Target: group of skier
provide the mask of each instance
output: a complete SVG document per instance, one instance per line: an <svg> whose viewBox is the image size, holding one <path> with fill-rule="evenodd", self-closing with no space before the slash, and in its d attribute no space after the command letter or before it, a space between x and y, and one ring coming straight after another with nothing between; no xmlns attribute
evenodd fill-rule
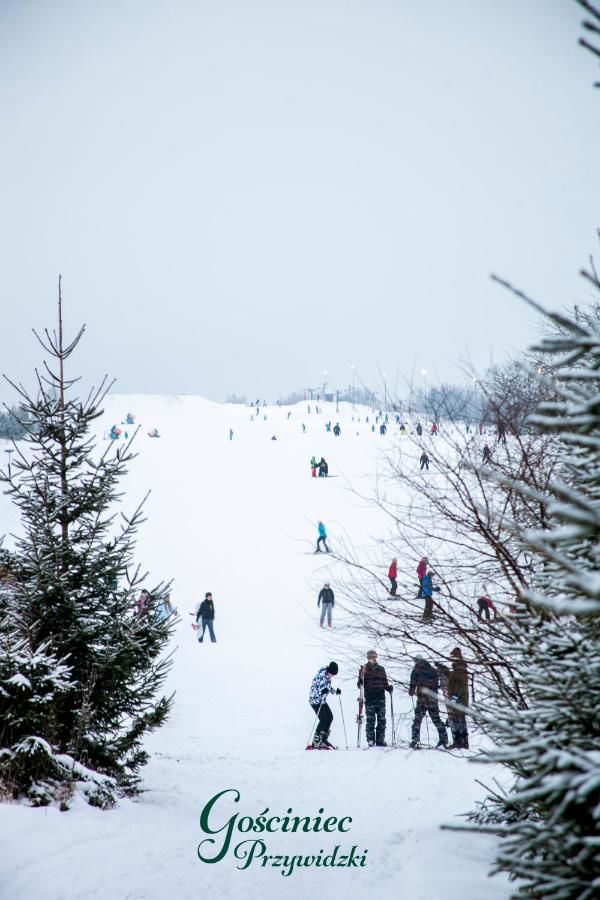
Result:
<svg viewBox="0 0 600 900"><path fill-rule="evenodd" d="M469 749L468 728L464 709L469 703L468 670L459 647L455 647L450 654L451 668L439 660L433 664L420 655L415 656L407 693L413 700L414 716L411 729L410 749L421 749L421 727L424 717L429 716L438 733L436 748L454 750ZM386 736L386 692L390 695L392 726L392 743L396 745L396 739L392 695L394 689L388 678L384 667L380 664L375 650L368 650L366 664L360 665L357 682L359 693L357 723L357 747L361 746L361 732L366 713L366 739L368 747L387 747ZM309 695L309 704L316 716L315 731L307 749L335 749L329 740L334 715L328 701L331 694L341 695L341 689L332 687L332 678L340 672L337 662L331 661L328 665L320 668L312 680ZM438 696L440 688L446 705L447 721L443 722L440 715ZM448 743L448 727L452 736L452 744Z"/></svg>

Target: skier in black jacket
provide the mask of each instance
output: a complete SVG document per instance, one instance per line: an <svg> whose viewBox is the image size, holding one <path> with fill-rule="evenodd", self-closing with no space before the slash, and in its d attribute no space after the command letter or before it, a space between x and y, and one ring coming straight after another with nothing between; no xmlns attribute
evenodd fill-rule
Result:
<svg viewBox="0 0 600 900"><path fill-rule="evenodd" d="M386 707L385 692L393 693L393 686L389 684L385 670L377 661L377 653L371 649L367 654L367 664L361 668L357 685L360 689L361 679L364 683L364 692L366 711L366 734L368 746L387 746L385 739L386 719Z"/></svg>
<svg viewBox="0 0 600 900"><path fill-rule="evenodd" d="M213 626L215 615L214 605L211 592L207 592L204 600L199 606L196 613L196 621L202 624L202 631L198 639L199 642L203 642L204 634L207 627L209 631L211 642L216 642L216 639Z"/></svg>
<svg viewBox="0 0 600 900"><path fill-rule="evenodd" d="M419 745L421 721L428 712L438 731L439 739L437 747L447 747L448 740L446 731L440 717L437 696L431 696L423 692L423 689L430 691L437 695L439 684L438 674L435 668L421 656L417 655L415 659L415 664L411 674L409 692L411 698L416 692L417 698L410 745L411 749L418 749Z"/></svg>
<svg viewBox="0 0 600 900"><path fill-rule="evenodd" d="M332 612L334 604L334 593L329 583L325 583L318 596L318 607L321 606L320 627L322 627L326 616L327 616L328 627L332 627Z"/></svg>

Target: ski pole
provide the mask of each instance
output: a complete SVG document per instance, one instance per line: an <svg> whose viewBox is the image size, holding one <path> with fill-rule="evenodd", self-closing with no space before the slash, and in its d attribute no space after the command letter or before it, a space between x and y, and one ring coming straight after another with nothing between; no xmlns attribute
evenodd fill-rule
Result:
<svg viewBox="0 0 600 900"><path fill-rule="evenodd" d="M390 693L391 718L392 720L392 747L396 747L396 735L395 724L393 704L393 695L394 694Z"/></svg>
<svg viewBox="0 0 600 900"><path fill-rule="evenodd" d="M346 749L349 749L347 736L345 723L343 711L343 708L341 700L341 693L338 697L340 704L340 709L343 727L344 732L344 736L346 747Z"/></svg>
<svg viewBox="0 0 600 900"><path fill-rule="evenodd" d="M311 738L315 729L315 727L319 719L321 708L323 704L323 699L322 699L314 722L312 726L307 740L307 744L312 743Z"/></svg>

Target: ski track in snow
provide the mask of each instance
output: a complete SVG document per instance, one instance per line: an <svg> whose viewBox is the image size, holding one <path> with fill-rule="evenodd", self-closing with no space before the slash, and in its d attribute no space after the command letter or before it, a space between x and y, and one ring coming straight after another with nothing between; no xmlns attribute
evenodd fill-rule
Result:
<svg viewBox="0 0 600 900"><path fill-rule="evenodd" d="M318 519L325 521L333 548L342 528L359 547L384 534L381 515L347 490L347 479L367 492L368 478L383 467L376 450L392 446L394 425L384 439L364 424L351 423L351 407L324 403L324 415L307 415L305 406L270 408L251 423L249 408L214 404L200 398L108 397L101 434L132 411L141 427L135 446L140 453L125 481L127 513L151 487L136 555L154 579L174 577L173 598L181 616L174 639L177 650L167 689L177 691L170 722L146 740L152 758L144 773L146 793L105 813L76 800L69 813L14 804L0 805L0 900L157 900L170 897L191 900L207 893L219 898L301 898L321 889L329 900L345 900L351 891L366 892L384 900L505 900L511 894L506 878L487 878L495 847L492 838L439 830L440 823L456 821L483 792L474 779L491 780L494 771L443 752L377 751L306 752L304 748L314 718L307 702L310 682L319 667L336 657L336 604L333 629L318 629L317 593L328 576L335 590L336 561L312 554ZM274 834L266 836L269 854L314 854L340 843L346 853L352 845L369 854L365 868L303 868L284 878L276 867L238 870L231 851L219 864L205 865L197 859L200 811L211 797L229 787L241 791L241 802L220 814L220 825L231 814L256 816L268 806L271 815L316 815L322 806L327 814L354 818L349 834ZM343 664L333 686L340 685L350 748L356 746L356 672L367 647L357 647L356 669ZM198 644L188 614L209 589L215 597L217 644ZM311 479L308 460L324 455L338 480ZM345 746L338 698L332 698L334 743ZM1 496L2 532L18 528L15 512ZM397 688L394 697L395 715L410 713L410 699ZM341 421L342 437L325 432L324 422ZM146 435L155 425L163 436L156 441ZM401 718L402 740L412 717ZM414 454L405 441L401 452Z"/></svg>

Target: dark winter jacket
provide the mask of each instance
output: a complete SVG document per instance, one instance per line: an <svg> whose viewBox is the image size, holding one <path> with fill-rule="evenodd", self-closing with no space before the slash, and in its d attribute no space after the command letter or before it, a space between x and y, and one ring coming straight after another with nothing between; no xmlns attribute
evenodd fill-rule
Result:
<svg viewBox="0 0 600 900"><path fill-rule="evenodd" d="M215 617L214 604L212 600L205 599L200 606L197 613L196 618L197 622L201 619L207 619L214 620Z"/></svg>
<svg viewBox="0 0 600 900"><path fill-rule="evenodd" d="M384 691L390 687L384 667L377 663L374 665L367 663L364 667L363 671L365 700L368 701L379 699L384 696ZM356 685L360 688L360 677Z"/></svg>
<svg viewBox="0 0 600 900"><path fill-rule="evenodd" d="M333 607L334 603L334 591L330 588L324 587L320 592L318 598L318 607L323 601L323 604L330 603Z"/></svg>
<svg viewBox="0 0 600 900"><path fill-rule="evenodd" d="M455 696L460 704L467 706L469 702L468 683L468 673L466 663L461 658L453 661L451 670L448 680L448 695L451 699Z"/></svg>
<svg viewBox="0 0 600 900"><path fill-rule="evenodd" d="M425 660L417 660L411 674L409 692L411 696L420 693L421 688L425 688L434 692L438 691L439 685L438 674L436 670L430 663Z"/></svg>

